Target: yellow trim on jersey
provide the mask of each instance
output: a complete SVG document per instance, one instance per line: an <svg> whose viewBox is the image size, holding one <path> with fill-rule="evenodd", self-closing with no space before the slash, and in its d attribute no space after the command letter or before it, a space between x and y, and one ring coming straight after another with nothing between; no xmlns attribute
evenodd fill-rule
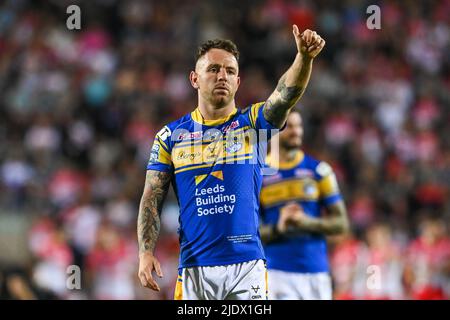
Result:
<svg viewBox="0 0 450 320"><path fill-rule="evenodd" d="M260 103L256 103L251 106L250 115L250 120L253 128L255 128L257 119L258 118L259 110L264 104L266 102L258 102Z"/></svg>
<svg viewBox="0 0 450 320"><path fill-rule="evenodd" d="M296 152L294 159L293 159L289 161L280 161L279 165L279 169L284 170L289 170L294 168L303 161L304 157L304 153L303 152L299 150L300 151Z"/></svg>
<svg viewBox="0 0 450 320"><path fill-rule="evenodd" d="M268 272L266 263L264 263L265 269L265 286L266 300L268 299L269 291L268 276Z"/></svg>
<svg viewBox="0 0 450 320"><path fill-rule="evenodd" d="M190 165L199 165L222 160L227 158L231 160L244 155L253 154L253 143L250 138L246 137L245 131L232 136L235 139L230 139L230 141L220 139L207 144L203 144L195 143L184 146L173 148L172 153L172 162L176 170L177 169ZM236 146L235 150L231 149Z"/></svg>
<svg viewBox="0 0 450 320"><path fill-rule="evenodd" d="M174 300L181 300L183 299L182 290L182 277L180 276L178 276L175 288L174 296Z"/></svg>
<svg viewBox="0 0 450 320"><path fill-rule="evenodd" d="M247 156L235 158L225 158L220 161L216 162L209 163L201 165L195 166L190 167L177 170L175 170L175 174L191 170L199 169L202 168L213 167L216 165L220 164L235 163L238 161L246 160L254 158L253 157L253 155L249 155ZM222 161L225 160L227 161Z"/></svg>
<svg viewBox="0 0 450 320"><path fill-rule="evenodd" d="M293 159L289 161L282 161L280 160L278 164L275 162L274 158L270 155L267 156L266 161L267 164L272 167L283 170L289 170L294 168L300 164L303 160L304 158L304 154L303 152L299 150L295 155Z"/></svg>
<svg viewBox="0 0 450 320"><path fill-rule="evenodd" d="M205 144L210 143L217 140L213 139L197 139L193 140L189 139L189 140L179 142L174 145L173 148L174 149L186 146L198 144ZM240 133L251 128L251 126L246 126L241 128L233 129L228 133L229 135L233 135L233 137L238 133ZM222 137L225 142L227 137L227 133L223 134L222 132ZM247 132L243 133L247 135Z"/></svg>
<svg viewBox="0 0 450 320"><path fill-rule="evenodd" d="M159 144L165 148L165 150L169 150L169 149L166 143L157 136L158 142L161 143Z"/></svg>
<svg viewBox="0 0 450 320"><path fill-rule="evenodd" d="M223 175L223 171L221 170L219 171L215 171L210 173L210 175L215 177L218 179L223 181L224 180ZM208 174L203 174L201 175L195 176L195 184L197 185L200 183L208 177Z"/></svg>
<svg viewBox="0 0 450 320"><path fill-rule="evenodd" d="M322 198L328 197L339 193L339 188L337 182L336 177L334 173L332 173L322 178L318 183L318 187Z"/></svg>
<svg viewBox="0 0 450 320"><path fill-rule="evenodd" d="M159 147L158 152L158 162L163 164L170 165L172 164L171 156L164 148L161 144L162 140L161 142L160 139L156 139L155 142Z"/></svg>
<svg viewBox="0 0 450 320"><path fill-rule="evenodd" d="M298 200L304 200L308 201L315 200L319 199L320 193L317 182L314 180L309 178L305 179L306 178L300 179L296 178L294 179L284 180L268 186L264 186L262 189L260 198L262 206L269 207L281 203L289 201Z"/></svg>
<svg viewBox="0 0 450 320"><path fill-rule="evenodd" d="M228 121L229 120L237 113L238 109L234 107L231 113L226 117L218 119L208 120L204 119L198 107L192 112L191 111L191 116L194 121L208 126L215 126L220 125Z"/></svg>

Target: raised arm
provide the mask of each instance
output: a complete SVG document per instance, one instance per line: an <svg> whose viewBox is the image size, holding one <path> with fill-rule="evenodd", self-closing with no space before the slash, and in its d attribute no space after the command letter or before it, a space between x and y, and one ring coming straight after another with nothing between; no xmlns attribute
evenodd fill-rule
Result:
<svg viewBox="0 0 450 320"><path fill-rule="evenodd" d="M293 34L295 38L297 49L297 53L293 63L280 79L275 90L267 100L263 110L265 119L276 127L281 128L286 120L290 110L302 96L308 83L311 74L313 59L318 55L325 45L325 41L314 31L307 29L301 35L298 28L295 24L293 27Z"/></svg>
<svg viewBox="0 0 450 320"><path fill-rule="evenodd" d="M154 251L160 230L160 217L162 206L170 185L171 174L169 173L152 170L147 170L145 185L140 204L137 226L137 230L139 249L139 271L138 275L142 285L157 291L161 290L153 278L152 273L154 269L158 277L162 277L162 273L159 261L154 256Z"/></svg>

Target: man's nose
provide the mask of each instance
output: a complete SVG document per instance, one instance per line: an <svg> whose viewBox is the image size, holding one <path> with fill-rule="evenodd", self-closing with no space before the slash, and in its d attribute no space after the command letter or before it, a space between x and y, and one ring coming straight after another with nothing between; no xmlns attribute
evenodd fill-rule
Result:
<svg viewBox="0 0 450 320"><path fill-rule="evenodd" d="M217 75L219 81L220 80L227 80L227 73L225 68L220 68L220 69Z"/></svg>

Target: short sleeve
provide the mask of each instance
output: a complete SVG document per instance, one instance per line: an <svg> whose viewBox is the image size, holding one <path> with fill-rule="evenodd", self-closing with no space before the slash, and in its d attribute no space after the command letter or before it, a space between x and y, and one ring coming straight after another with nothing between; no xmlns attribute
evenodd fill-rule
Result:
<svg viewBox="0 0 450 320"><path fill-rule="evenodd" d="M280 131L284 129L284 126L282 129L278 129L278 128L274 126L266 120L263 113L265 102L260 102L258 103L252 104L250 108L250 121L253 128L257 130L264 129L262 130L267 130L267 136L269 139Z"/></svg>
<svg viewBox="0 0 450 320"><path fill-rule="evenodd" d="M338 185L336 177L331 167L328 163L324 162L320 162L317 166L315 170L316 174L318 178L318 184L320 195L321 200L323 201L325 205L330 205L335 203L342 199Z"/></svg>
<svg viewBox="0 0 450 320"><path fill-rule="evenodd" d="M173 167L169 145L170 129L166 126L158 132L155 137L153 145L151 150L150 157L147 167L147 170L154 170L158 171L169 172L173 171Z"/></svg>

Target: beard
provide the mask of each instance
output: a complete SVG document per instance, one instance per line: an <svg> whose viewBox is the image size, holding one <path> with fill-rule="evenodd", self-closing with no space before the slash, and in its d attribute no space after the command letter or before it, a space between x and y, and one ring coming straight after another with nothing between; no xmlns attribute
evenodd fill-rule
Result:
<svg viewBox="0 0 450 320"><path fill-rule="evenodd" d="M233 97L231 94L224 95L222 94L215 94L213 93L210 98L210 103L215 106L219 108L223 107L227 105L232 101Z"/></svg>
<svg viewBox="0 0 450 320"><path fill-rule="evenodd" d="M287 139L280 139L280 146L284 149L288 151L290 151L296 149L300 149L302 142L301 138L295 138L297 139L289 138Z"/></svg>

